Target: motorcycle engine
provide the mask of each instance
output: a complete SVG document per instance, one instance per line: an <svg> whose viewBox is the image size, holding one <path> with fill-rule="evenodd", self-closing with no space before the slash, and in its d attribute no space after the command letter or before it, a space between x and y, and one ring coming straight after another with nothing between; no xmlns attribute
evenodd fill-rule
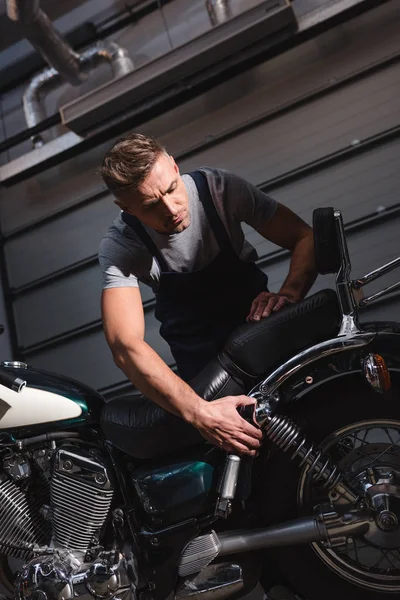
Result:
<svg viewBox="0 0 400 600"><path fill-rule="evenodd" d="M127 574L133 570L126 556L100 546L102 530L109 513L114 492L106 465L99 454L78 445L67 444L53 451L45 450L13 456L3 463L5 473L0 483L0 552L28 560L19 571L16 583L16 597L22 600L70 600L79 597L110 599L118 592L118 597L131 596L131 580ZM28 545L43 547L44 554L35 555L35 550L25 549Z"/></svg>
<svg viewBox="0 0 400 600"><path fill-rule="evenodd" d="M105 521L110 508L114 490L110 482L106 466L94 455L78 447L67 446L59 449L54 456L54 463L50 486L50 501L54 541L56 546L76 552L86 552L90 545L98 544L100 531Z"/></svg>

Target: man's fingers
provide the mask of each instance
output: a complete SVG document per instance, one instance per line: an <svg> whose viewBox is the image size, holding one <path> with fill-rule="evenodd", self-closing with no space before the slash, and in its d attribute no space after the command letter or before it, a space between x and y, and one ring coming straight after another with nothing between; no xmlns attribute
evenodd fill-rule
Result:
<svg viewBox="0 0 400 600"><path fill-rule="evenodd" d="M254 314L258 306L260 296L257 296L252 302L249 314L246 319L247 322L252 321L254 317Z"/></svg>
<svg viewBox="0 0 400 600"><path fill-rule="evenodd" d="M271 311L275 303L275 297L270 295L268 295L259 300L258 305L254 313L253 320L257 321L261 319L265 311L270 305L271 307Z"/></svg>
<svg viewBox="0 0 400 600"><path fill-rule="evenodd" d="M280 295L268 292L262 292L253 302L249 314L246 319L247 322L251 322L258 321L269 316L272 312L276 312L291 301L285 296L280 296Z"/></svg>
<svg viewBox="0 0 400 600"><path fill-rule="evenodd" d="M281 308L289 303L289 301L286 297L282 296L281 296L278 301L275 305L273 309L273 312L276 312L280 310Z"/></svg>
<svg viewBox="0 0 400 600"><path fill-rule="evenodd" d="M222 449L229 453L233 453L241 455L253 456L257 455L259 451L254 449L250 449L250 448L238 442L234 443L236 444L229 443L225 444L222 445Z"/></svg>
<svg viewBox="0 0 400 600"><path fill-rule="evenodd" d="M256 400L247 396L243 395L238 395L240 396L232 396L233 400L233 402L237 407L240 406L254 405L256 404Z"/></svg>
<svg viewBox="0 0 400 600"><path fill-rule="evenodd" d="M278 297L274 296L269 299L268 303L265 307L260 316L260 318L264 318L269 316L272 312L274 308L278 301Z"/></svg>

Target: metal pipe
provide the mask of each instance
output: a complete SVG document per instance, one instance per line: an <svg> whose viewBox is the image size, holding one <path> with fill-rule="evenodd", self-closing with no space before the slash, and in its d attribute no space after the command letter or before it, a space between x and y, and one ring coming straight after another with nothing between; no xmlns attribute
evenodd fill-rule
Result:
<svg viewBox="0 0 400 600"><path fill-rule="evenodd" d="M80 62L80 69L84 76L100 64L106 62L110 64L114 78L122 77L133 70L134 66L126 49L111 41L99 42L82 53L79 58ZM46 118L42 98L44 94L57 87L62 84L62 73L52 68L43 71L33 78L23 94L23 105L26 122L29 128L34 127ZM44 144L44 138L40 135L34 135L31 138L34 149L40 147Z"/></svg>
<svg viewBox="0 0 400 600"><path fill-rule="evenodd" d="M366 306L370 304L374 301L400 288L400 282L396 282L398 283L393 284L374 294L367 297L360 301L359 306L361 307Z"/></svg>
<svg viewBox="0 0 400 600"><path fill-rule="evenodd" d="M114 78L123 76L133 70L133 64L126 50L114 42L100 42L88 49L80 55L73 50L57 31L45 13L40 9L39 0L7 0L7 13L10 19L20 23L26 37L51 66L33 78L23 96L23 103L25 118L29 128L34 127L46 118L42 101L43 94L60 85L63 79L73 85L79 85L87 79L88 72L94 68L100 63L106 61L111 65ZM42 147L44 141L41 135L36 135L31 137L34 148Z"/></svg>
<svg viewBox="0 0 400 600"><path fill-rule="evenodd" d="M48 17L39 7L39 0L7 0L7 14L10 19L16 22L20 23L26 38L54 69L67 81L73 85L78 85L84 81L86 76L80 69L80 57L68 44L57 31Z"/></svg>
<svg viewBox="0 0 400 600"><path fill-rule="evenodd" d="M231 10L229 4L229 0L206 0L206 7L211 23L213 27L225 22L232 16Z"/></svg>
<svg viewBox="0 0 400 600"><path fill-rule="evenodd" d="M370 272L364 276L354 281L353 282L353 288L358 289L382 276L383 275L400 266L400 257L393 260Z"/></svg>
<svg viewBox="0 0 400 600"><path fill-rule="evenodd" d="M119 78L133 71L134 65L126 49L120 46L116 43L112 41L105 41L103 42L99 42L89 48L81 54L80 58L82 71L87 72L91 70L101 63L108 62L112 69L114 78Z"/></svg>
<svg viewBox="0 0 400 600"><path fill-rule="evenodd" d="M219 556L234 554L262 549L269 547L277 547L308 543L326 540L327 536L325 528L321 522L315 517L307 517L263 529L238 533L222 533L217 536L221 545Z"/></svg>
<svg viewBox="0 0 400 600"><path fill-rule="evenodd" d="M60 74L53 67L40 73L33 78L23 94L23 109L26 122L29 128L35 127L41 122L45 120L46 116L42 100L42 96L58 86L63 82ZM33 148L38 148L44 145L44 140L41 134L37 133L31 137Z"/></svg>
<svg viewBox="0 0 400 600"><path fill-rule="evenodd" d="M218 539L221 546L218 556L228 555L259 550L271 547L291 546L301 544L306 544L323 541L334 542L337 538L365 534L369 527L368 519L359 519L357 515L346 515L342 518L338 517L331 523L325 523L323 518L313 517L305 517L267 528L250 531L219 533Z"/></svg>

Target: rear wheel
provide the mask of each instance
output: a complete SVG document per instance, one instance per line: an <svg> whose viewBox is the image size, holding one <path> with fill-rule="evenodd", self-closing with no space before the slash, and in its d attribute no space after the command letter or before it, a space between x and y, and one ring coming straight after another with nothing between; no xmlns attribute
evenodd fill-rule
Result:
<svg viewBox="0 0 400 600"><path fill-rule="evenodd" d="M394 381L391 390L382 396L374 392L359 378L347 378L330 385L328 391L321 388L293 407L290 416L302 429L310 442L316 443L343 471L347 482L370 503L375 504L374 523L364 538L345 540L343 545L330 549L321 543L273 550L272 555L285 577L297 592L308 600L338 600L379 600L385 597L400 598L400 390L398 381ZM311 515L315 505L330 502L340 504L341 498L331 496L313 483L305 468L302 472L289 455L274 449L265 467L265 479L263 499L263 511L266 522L281 522L301 515Z"/></svg>

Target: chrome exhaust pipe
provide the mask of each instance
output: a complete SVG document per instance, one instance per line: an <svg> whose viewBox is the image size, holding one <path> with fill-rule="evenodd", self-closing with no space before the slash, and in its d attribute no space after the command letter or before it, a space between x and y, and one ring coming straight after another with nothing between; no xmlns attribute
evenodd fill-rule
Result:
<svg viewBox="0 0 400 600"><path fill-rule="evenodd" d="M248 552L266 548L302 544L307 544L312 542L323 541L327 539L327 534L325 526L320 520L315 517L308 517L286 522L286 523L266 528L249 531L245 531L227 532L218 534L218 538L221 545L219 556L235 554L243 552Z"/></svg>
<svg viewBox="0 0 400 600"><path fill-rule="evenodd" d="M281 524L262 529L246 531L227 532L217 535L220 545L219 556L248 552L266 548L306 544L317 542L327 542L329 546L340 544L342 540L365 533L369 529L370 519L364 516L360 516L355 513L350 513L339 516L336 512L329 514L322 514L318 516L301 518Z"/></svg>
<svg viewBox="0 0 400 600"><path fill-rule="evenodd" d="M228 532L217 533L213 531L195 538L189 542L182 552L178 567L179 576L183 577L200 572L217 557L249 552L267 548L289 546L319 542L324 542L330 547L342 545L348 538L364 534L368 531L372 519L368 516L354 512L339 514L331 507L325 507L326 511L311 517L301 518L265 528L253 530L239 530Z"/></svg>

